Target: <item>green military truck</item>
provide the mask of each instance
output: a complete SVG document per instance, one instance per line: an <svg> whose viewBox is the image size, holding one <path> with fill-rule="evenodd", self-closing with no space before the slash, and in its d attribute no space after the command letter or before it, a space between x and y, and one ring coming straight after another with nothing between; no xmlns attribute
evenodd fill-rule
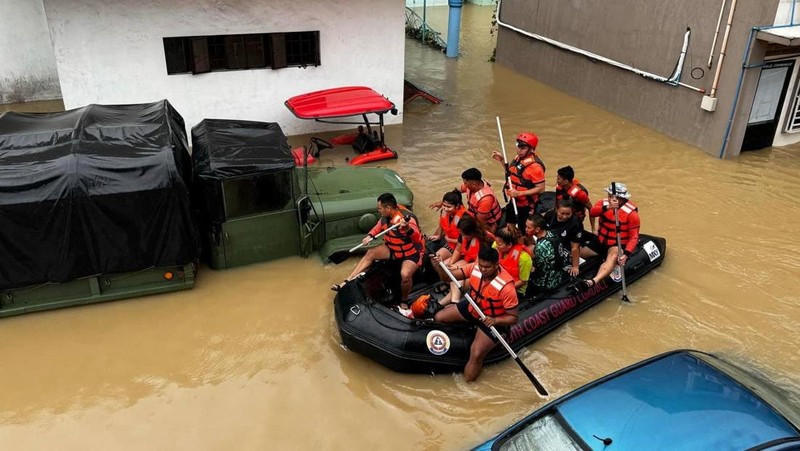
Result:
<svg viewBox="0 0 800 451"><path fill-rule="evenodd" d="M401 177L391 169L370 167L309 167L295 157L279 125L274 123L232 120L206 119L192 129L194 173L194 200L197 207L204 250L211 268L224 269L291 255L307 256L317 250L324 261L336 254L346 253L361 240L377 221L376 199L380 194L391 191L403 205L412 206L413 195ZM313 138L308 153L317 153L315 146L326 145L324 141Z"/></svg>
<svg viewBox="0 0 800 451"><path fill-rule="evenodd" d="M5 113L0 116L0 318L29 312L177 290L193 286L199 251L199 237L190 202L191 164L183 118L164 100L148 104L112 106L94 105L59 113L35 114Z"/></svg>
<svg viewBox="0 0 800 451"><path fill-rule="evenodd" d="M324 261L335 254L347 253L377 221L376 198L383 192L392 192L400 202L411 207L414 197L401 177L389 169L360 167L308 167L298 164L278 124L246 121L204 120L192 130L194 150L190 157L183 119L166 100L148 104L113 106L93 105L61 113L35 114L6 113L0 116L0 318L24 313L172 291L193 287L202 248L211 269L225 269L291 255L307 256L318 250Z"/></svg>

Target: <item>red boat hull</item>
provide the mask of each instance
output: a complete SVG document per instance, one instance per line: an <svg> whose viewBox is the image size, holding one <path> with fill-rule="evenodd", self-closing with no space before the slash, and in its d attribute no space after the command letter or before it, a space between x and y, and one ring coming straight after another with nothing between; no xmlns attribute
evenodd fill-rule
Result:
<svg viewBox="0 0 800 451"><path fill-rule="evenodd" d="M383 146L371 151L360 154L350 159L348 164L353 165L359 165L376 161L397 158L397 153L385 146Z"/></svg>
<svg viewBox="0 0 800 451"><path fill-rule="evenodd" d="M304 155L305 149L302 147L298 148L294 148L291 152L293 156L296 165L301 167L305 165L305 159ZM308 165L314 163L318 160L315 157L309 154L307 158Z"/></svg>

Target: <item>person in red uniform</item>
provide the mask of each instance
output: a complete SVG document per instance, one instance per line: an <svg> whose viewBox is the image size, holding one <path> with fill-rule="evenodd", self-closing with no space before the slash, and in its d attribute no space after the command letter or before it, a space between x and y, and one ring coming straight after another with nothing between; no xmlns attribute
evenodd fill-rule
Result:
<svg viewBox="0 0 800 451"><path fill-rule="evenodd" d="M493 325L501 332L518 322L518 300L513 278L499 263L499 255L496 249L485 245L480 248L477 262L453 271L454 277L461 280L469 279L466 285L469 294L486 316L484 320L479 319L479 314L473 310L466 299L455 305L448 306L436 313L435 321L445 323L462 322L466 321L475 324L478 328L471 346L469 359L464 370L465 381L472 382L478 377L482 369L484 359L497 342L490 329Z"/></svg>
<svg viewBox="0 0 800 451"><path fill-rule="evenodd" d="M540 195L545 189L545 165L535 152L538 144L538 138L534 133L525 132L518 135L516 139L517 156L506 166L502 154L496 150L492 154L492 158L498 161L503 166L510 184L504 192L516 202L517 214L515 218L512 202L508 203L505 208L507 223L516 223L519 230L524 230L526 221L530 213L536 211Z"/></svg>
<svg viewBox="0 0 800 451"><path fill-rule="evenodd" d="M497 197L494 193L489 184L483 180L481 172L476 168L472 168L465 170L462 174L462 182L461 191L467 193L468 203L468 209L473 216L490 232L494 232L502 216L502 212Z"/></svg>
<svg viewBox="0 0 800 451"><path fill-rule="evenodd" d="M587 212L592 206L588 191L578 180L574 178L574 169L570 166L566 166L558 169L557 174L557 179L555 191L556 195L556 205L560 199L568 198L572 200L573 215L577 218L579 223L583 224ZM590 217L591 232L595 233L595 217Z"/></svg>
<svg viewBox="0 0 800 451"><path fill-rule="evenodd" d="M463 217L470 214L463 204L461 192L457 190L453 190L444 194L441 203L439 224L436 230L433 234L428 236L428 240L427 249L430 254L434 254L443 259L447 259L451 256L459 242L460 236L458 225Z"/></svg>
<svg viewBox="0 0 800 451"><path fill-rule="evenodd" d="M446 281L450 280L438 264L439 260L443 260L451 271L465 266L476 261L478 257L479 250L483 244L491 246L495 240L495 236L490 232L474 218L468 215L462 218L458 226L460 236L459 241L454 251L450 257L446 259L441 259L437 254L432 256L437 271L440 275L441 279ZM440 300L441 305L458 302L461 293L456 285L451 283L451 292Z"/></svg>
<svg viewBox="0 0 800 451"><path fill-rule="evenodd" d="M377 209L381 216L377 223L362 241L365 245L372 241L376 235L396 224L400 226L383 235L383 243L368 250L358 263L348 278L340 284L332 286L332 290L337 291L346 283L368 268L376 260L396 260L401 262L401 303L407 304L402 308L408 308L408 297L411 290L413 273L421 266L424 247L424 239L416 220L409 211L398 206L396 199L391 193L384 193L377 198Z"/></svg>
<svg viewBox="0 0 800 451"><path fill-rule="evenodd" d="M612 183L606 190L608 194L607 198L596 203L590 210L590 217L599 217L599 224L597 236L587 242L586 247L591 255L606 255L605 260L593 278L580 281L577 286L579 290L585 291L592 287L598 282L611 274L616 264L624 268L628 258L635 250L638 244L639 238L640 221L638 209L629 199L631 197L625 184L621 183ZM619 234L616 230L615 211L618 211L619 221ZM618 239L624 252L619 256L617 243Z"/></svg>

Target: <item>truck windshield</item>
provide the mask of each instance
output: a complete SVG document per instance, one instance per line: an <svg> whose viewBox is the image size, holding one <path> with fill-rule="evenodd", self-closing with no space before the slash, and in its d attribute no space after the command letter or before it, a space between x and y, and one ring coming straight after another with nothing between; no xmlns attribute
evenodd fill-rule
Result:
<svg viewBox="0 0 800 451"><path fill-rule="evenodd" d="M509 438L505 439L499 449L503 451L525 451L532 450L565 451L581 450L582 448L573 439L554 415L548 414L529 424Z"/></svg>
<svg viewBox="0 0 800 451"><path fill-rule="evenodd" d="M292 186L291 171L281 171L283 172L270 173L224 180L223 185L226 218L230 219L260 213L283 210L292 204Z"/></svg>

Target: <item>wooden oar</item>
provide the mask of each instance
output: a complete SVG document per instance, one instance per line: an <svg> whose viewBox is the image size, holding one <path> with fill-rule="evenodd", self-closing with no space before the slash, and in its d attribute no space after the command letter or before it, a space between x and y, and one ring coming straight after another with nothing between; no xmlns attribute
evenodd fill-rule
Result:
<svg viewBox="0 0 800 451"><path fill-rule="evenodd" d="M347 253L343 252L338 252L331 254L328 258L333 264L338 264L344 261L349 258L350 254L362 247L366 245L363 242L350 249ZM393 225L385 230L379 233L373 237L373 240L382 236L392 230L396 229L400 225L399 223Z"/></svg>
<svg viewBox="0 0 800 451"><path fill-rule="evenodd" d="M500 142L503 155L504 163L506 171L506 177L509 189L514 189L511 180L509 173L507 157L499 116L496 116L496 119L499 137ZM512 204L515 215L515 219L518 221L519 214L515 198L511 197Z"/></svg>
<svg viewBox="0 0 800 451"><path fill-rule="evenodd" d="M548 392L533 374L525 365L493 325L490 329L492 333L505 348L509 354L519 366L534 386L539 394L542 396L549 396ZM482 321L486 316L480 308L468 293L466 293L465 297L472 307L479 315ZM439 265L456 285L460 287L461 285L444 263L440 260Z"/></svg>

